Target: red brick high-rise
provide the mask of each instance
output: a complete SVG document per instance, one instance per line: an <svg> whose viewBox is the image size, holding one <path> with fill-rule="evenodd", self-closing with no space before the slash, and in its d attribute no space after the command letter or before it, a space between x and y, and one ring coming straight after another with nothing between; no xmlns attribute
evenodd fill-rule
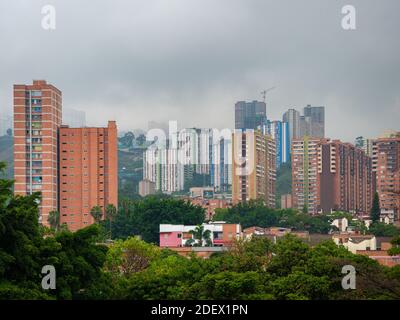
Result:
<svg viewBox="0 0 400 320"><path fill-rule="evenodd" d="M372 159L361 150L348 143L344 143L338 140L318 139L305 137L304 139L297 139L293 141L292 149L293 207L302 210L306 208L309 214L328 213L335 211L344 211L365 217L369 215L372 205L374 189L374 182L372 170Z"/></svg>
<svg viewBox="0 0 400 320"><path fill-rule="evenodd" d="M96 128L92 127L82 128L71 128L64 126L60 127L59 140L60 206L60 220L61 224L65 223L71 231L75 231L91 224L95 221L89 211L95 206L99 206L103 212L108 204L112 204L117 207L118 197L118 181L117 177L118 173L117 160L117 129L115 121L109 121L107 128Z"/></svg>
<svg viewBox="0 0 400 320"><path fill-rule="evenodd" d="M393 137L391 138L380 138L374 141L373 142L373 168L376 174L376 178L377 192L378 192L382 218L389 217L390 222L399 221L400 219L400 137Z"/></svg>
<svg viewBox="0 0 400 320"><path fill-rule="evenodd" d="M322 144L321 152L321 164L319 170L321 177L321 208L323 212L329 212L332 210L349 212L366 218L369 217L374 194L374 182L372 170L372 159L366 155L364 151L349 143L344 143L338 140L333 140Z"/></svg>
<svg viewBox="0 0 400 320"><path fill-rule="evenodd" d="M45 225L48 225L48 213L58 209L58 165L57 160L58 136L58 130L61 124L62 110L62 95L60 90L43 80L34 80L32 85L14 85L14 164L15 194L24 195L28 195L34 192L41 192L42 198L39 206L40 210L39 221Z"/></svg>

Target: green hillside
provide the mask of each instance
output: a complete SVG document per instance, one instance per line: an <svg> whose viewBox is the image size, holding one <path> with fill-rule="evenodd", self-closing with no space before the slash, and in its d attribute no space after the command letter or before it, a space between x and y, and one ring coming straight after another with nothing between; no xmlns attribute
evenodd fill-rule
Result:
<svg viewBox="0 0 400 320"><path fill-rule="evenodd" d="M13 178L13 137L11 136L1 136L0 139L0 161L2 162L6 162L7 164L6 178Z"/></svg>

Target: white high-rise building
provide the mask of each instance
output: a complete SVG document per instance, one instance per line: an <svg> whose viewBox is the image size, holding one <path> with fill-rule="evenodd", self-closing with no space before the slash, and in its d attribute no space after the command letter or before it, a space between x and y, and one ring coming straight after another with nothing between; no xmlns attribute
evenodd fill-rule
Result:
<svg viewBox="0 0 400 320"><path fill-rule="evenodd" d="M178 192L184 190L184 167L178 160L178 149L173 149L150 147L144 152L144 167L143 178L155 183L155 189L167 193Z"/></svg>
<svg viewBox="0 0 400 320"><path fill-rule="evenodd" d="M227 191L232 184L232 139L221 138L214 142L212 149L212 157L213 157L211 169L211 181L216 191L220 191L222 192Z"/></svg>
<svg viewBox="0 0 400 320"><path fill-rule="evenodd" d="M298 138L300 135L300 114L297 110L293 109L290 109L284 113L283 118L283 122L287 122L288 123L289 131L289 138L291 144L292 140Z"/></svg>
<svg viewBox="0 0 400 320"><path fill-rule="evenodd" d="M189 181L194 178L194 174L205 175L209 175L208 183L219 191L227 191L232 182L231 165L231 140L229 132L229 139L224 138L218 130L208 129L186 128L170 137L175 140L157 147L152 146L145 152L144 159L144 174L143 178L155 182L157 191L168 192L182 191L185 187L185 181Z"/></svg>

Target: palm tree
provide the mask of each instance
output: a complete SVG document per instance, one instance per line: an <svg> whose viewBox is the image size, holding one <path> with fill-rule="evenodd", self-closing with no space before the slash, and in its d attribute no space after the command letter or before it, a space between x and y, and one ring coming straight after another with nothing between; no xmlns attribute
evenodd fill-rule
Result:
<svg viewBox="0 0 400 320"><path fill-rule="evenodd" d="M112 239L112 221L116 214L117 214L117 210L115 206L112 204L108 204L105 209L105 216L107 220L109 220L110 235L110 239Z"/></svg>
<svg viewBox="0 0 400 320"><path fill-rule="evenodd" d="M204 230L204 226L202 225L197 225L195 229L190 231L190 232L193 236L193 238L196 242L192 245L194 246L198 246L202 247L205 242L205 246L212 246L211 235L211 231L209 230Z"/></svg>
<svg viewBox="0 0 400 320"><path fill-rule="evenodd" d="M50 225L50 227L56 231L58 231L58 230L60 226L60 213L57 211L50 211L48 216L47 221Z"/></svg>
<svg viewBox="0 0 400 320"><path fill-rule="evenodd" d="M103 215L102 210L99 206L94 206L90 211L90 213L94 219L96 223L99 223L101 220Z"/></svg>
<svg viewBox="0 0 400 320"><path fill-rule="evenodd" d="M194 245L195 244L195 240L192 238L188 239L185 243L185 247L190 247Z"/></svg>

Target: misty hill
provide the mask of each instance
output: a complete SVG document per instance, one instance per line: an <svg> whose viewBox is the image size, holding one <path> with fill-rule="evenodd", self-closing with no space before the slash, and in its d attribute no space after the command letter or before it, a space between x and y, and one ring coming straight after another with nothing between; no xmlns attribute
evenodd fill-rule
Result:
<svg viewBox="0 0 400 320"><path fill-rule="evenodd" d="M8 163L7 164L6 178L13 178L13 137L11 136L5 135L7 136L1 136L0 139L0 161Z"/></svg>

